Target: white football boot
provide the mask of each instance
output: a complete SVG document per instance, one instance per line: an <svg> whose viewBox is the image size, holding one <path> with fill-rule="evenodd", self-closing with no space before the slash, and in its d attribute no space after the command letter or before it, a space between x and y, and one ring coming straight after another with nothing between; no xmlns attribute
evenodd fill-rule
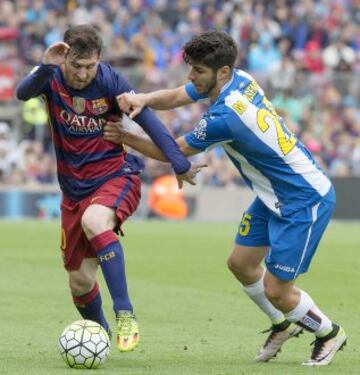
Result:
<svg viewBox="0 0 360 375"><path fill-rule="evenodd" d="M270 332L270 333L264 344L258 352L255 357L255 361L260 362L266 362L275 357L281 350L282 345L289 339L294 337L298 337L303 331L303 329L295 324L285 321L284 322L273 326L269 329L261 333Z"/></svg>
<svg viewBox="0 0 360 375"><path fill-rule="evenodd" d="M307 366L326 366L331 362L337 351L342 350L346 343L347 337L345 332L342 327L340 327L333 323L333 330L327 335L321 338L316 338L312 344L314 345L310 359L302 363L302 365Z"/></svg>

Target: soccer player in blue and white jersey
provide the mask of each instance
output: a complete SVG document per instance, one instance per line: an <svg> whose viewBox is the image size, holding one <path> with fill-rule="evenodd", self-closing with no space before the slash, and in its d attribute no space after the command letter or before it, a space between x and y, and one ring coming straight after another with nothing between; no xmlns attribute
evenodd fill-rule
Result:
<svg viewBox="0 0 360 375"><path fill-rule="evenodd" d="M21 101L42 95L47 106L57 160L58 177L63 196L61 208L62 234L61 248L65 267L69 275L69 281L74 303L83 318L96 321L109 332L109 326L103 314L101 297L96 279L96 269L100 265L112 299L117 321L117 347L122 352L131 351L139 344L139 330L127 289L123 248L116 235L122 224L137 208L141 194L139 174L143 167L142 161L133 155L126 153L123 147L104 140L103 127L108 120L122 115L116 101L116 95L133 90L130 84L108 64L100 61L102 42L95 29L90 25L80 25L71 28L64 33L64 41L56 42L45 51L42 64L19 82L16 95ZM164 126L151 111L147 110L135 118L171 162L180 186L185 181L194 184L193 178L200 169L186 160Z"/></svg>
<svg viewBox="0 0 360 375"><path fill-rule="evenodd" d="M210 106L193 131L178 139L177 143L185 155L193 155L220 144L247 184L257 196L243 216L236 235L234 247L228 261L229 268L243 286L244 291L270 319L272 323L269 336L254 360L265 362L276 356L285 341L300 334L304 329L315 334L315 341L311 356L303 365L318 366L329 364L335 354L346 342L346 335L343 329L327 317L306 292L295 286L296 277L307 271L314 254L335 207L335 192L330 181L301 142L289 131L262 90L251 76L243 71L234 69L238 49L230 36L220 31L209 31L190 40L185 46L183 52L184 59L190 66L189 83L178 88L137 95L124 94L118 98L120 107L132 116L137 115L145 106L165 110L209 98ZM151 141L121 129L118 124L109 123L104 130L105 138L116 143L123 142L148 156L165 161L165 157ZM266 270L260 264L265 258Z"/></svg>

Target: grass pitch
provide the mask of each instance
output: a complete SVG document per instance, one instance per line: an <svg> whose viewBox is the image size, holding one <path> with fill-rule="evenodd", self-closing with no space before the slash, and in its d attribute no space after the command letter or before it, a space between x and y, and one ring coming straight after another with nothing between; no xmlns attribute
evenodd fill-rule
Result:
<svg viewBox="0 0 360 375"><path fill-rule="evenodd" d="M226 260L232 246L236 224L147 222L129 222L124 227L126 235L123 240L126 256L129 289L139 322L142 336L140 347L133 353L119 353L113 345L108 361L96 371L100 374L157 375L200 375L307 374L311 373L332 374L360 374L360 299L358 278L360 266L360 223L332 223L324 237L309 273L299 279L299 285L307 290L328 315L343 325L349 335L347 347L335 357L334 363L325 368L301 368L300 363L310 355L312 336L308 334L288 342L277 359L266 364L253 363L253 357L266 336L257 333L269 326L268 320L242 292L240 286L226 269ZM63 270L59 249L59 223L34 221L16 222L1 221L0 226L1 259L0 264L0 375L48 375L67 374L78 371L85 372L94 370L69 370L58 353L57 344L58 337L67 324L79 318L68 291L66 274ZM105 311L113 326L114 322L109 295L99 272Z"/></svg>

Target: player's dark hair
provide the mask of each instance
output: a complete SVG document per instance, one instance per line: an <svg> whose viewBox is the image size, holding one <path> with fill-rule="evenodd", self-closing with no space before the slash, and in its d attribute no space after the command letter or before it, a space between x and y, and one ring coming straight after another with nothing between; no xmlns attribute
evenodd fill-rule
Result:
<svg viewBox="0 0 360 375"><path fill-rule="evenodd" d="M95 53L100 55L102 47L102 41L96 29L92 26L88 24L83 24L72 27L65 32L64 37L64 42L70 46L70 50L75 56L83 58L87 58L91 57Z"/></svg>
<svg viewBox="0 0 360 375"><path fill-rule="evenodd" d="M231 36L224 32L216 30L211 30L194 37L186 43L183 49L183 58L186 63L190 64L197 63L206 65L216 71L224 66L228 66L232 69L234 66L238 53L236 44Z"/></svg>

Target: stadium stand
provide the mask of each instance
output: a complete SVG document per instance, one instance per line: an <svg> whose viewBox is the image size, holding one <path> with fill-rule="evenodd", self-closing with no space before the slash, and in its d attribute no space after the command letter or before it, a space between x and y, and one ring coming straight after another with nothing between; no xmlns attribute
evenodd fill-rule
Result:
<svg viewBox="0 0 360 375"><path fill-rule="evenodd" d="M181 46L194 34L213 28L226 30L235 38L239 48L238 66L252 73L267 91L268 95L289 126L316 156L323 168L333 177L360 176L360 112L359 108L360 88L360 2L352 0L299 0L254 1L238 0L224 1L186 0L31 0L3 0L0 4L0 185L33 185L52 184L57 180L49 129L45 124L42 107L37 102L27 103L23 106L13 98L13 91L18 79L41 61L44 50L53 42L61 39L63 33L70 24L91 23L97 26L105 42L104 60L108 60L130 80L139 92L174 86L185 81L187 68L182 61ZM231 187L242 183L219 149L215 149L201 159L210 165L201 175L202 183L211 186ZM197 104L185 108L158 113L175 137L183 133L197 123L203 110ZM146 159L147 168L143 179L149 182L170 171L166 165Z"/></svg>

